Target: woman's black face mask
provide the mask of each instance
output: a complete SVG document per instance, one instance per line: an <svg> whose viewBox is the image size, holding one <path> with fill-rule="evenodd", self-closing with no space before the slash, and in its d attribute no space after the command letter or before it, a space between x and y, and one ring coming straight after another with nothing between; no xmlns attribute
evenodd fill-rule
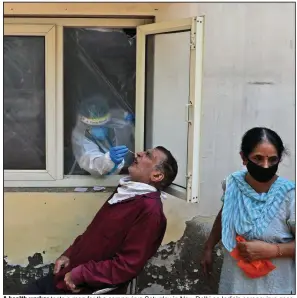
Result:
<svg viewBox="0 0 297 298"><path fill-rule="evenodd" d="M248 159L248 162L246 166L249 173L256 181L264 183L269 181L273 178L276 173L277 172L279 163L277 163L274 165L268 168L263 168L265 167L260 166Z"/></svg>

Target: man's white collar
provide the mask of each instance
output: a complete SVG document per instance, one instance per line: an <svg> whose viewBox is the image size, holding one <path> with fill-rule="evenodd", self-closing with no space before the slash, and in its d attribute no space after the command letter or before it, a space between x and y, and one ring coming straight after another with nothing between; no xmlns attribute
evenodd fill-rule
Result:
<svg viewBox="0 0 297 298"><path fill-rule="evenodd" d="M119 182L120 186L118 187L117 191L108 202L110 204L115 204L121 201L122 201L126 200L135 196L142 195L147 193L156 192L157 190L156 188L148 184L137 182L131 181L131 179L128 175L127 177L121 178ZM161 194L161 198L165 199L166 195L162 192Z"/></svg>

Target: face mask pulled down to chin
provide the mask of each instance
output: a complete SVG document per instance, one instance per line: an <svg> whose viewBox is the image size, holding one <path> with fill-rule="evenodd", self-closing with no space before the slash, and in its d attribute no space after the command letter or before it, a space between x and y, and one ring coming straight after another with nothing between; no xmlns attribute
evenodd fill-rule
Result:
<svg viewBox="0 0 297 298"><path fill-rule="evenodd" d="M256 181L263 183L270 181L274 176L276 173L277 172L279 163L276 164L268 168L263 168L265 167L260 166L248 159L248 162L246 166L249 173Z"/></svg>

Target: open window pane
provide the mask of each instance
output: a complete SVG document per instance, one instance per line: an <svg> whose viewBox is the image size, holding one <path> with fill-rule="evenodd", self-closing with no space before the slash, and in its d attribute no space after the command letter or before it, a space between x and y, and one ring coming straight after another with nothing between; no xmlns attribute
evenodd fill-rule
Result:
<svg viewBox="0 0 297 298"><path fill-rule="evenodd" d="M77 123L77 118L83 103L91 100L95 105L99 104L103 96L107 100L109 109L116 113L119 122L123 121L128 112L134 114L135 108L135 86L136 54L135 29L124 29L76 28L65 28L64 31L64 141L64 175L83 175L88 173L80 168L75 160L71 140L72 132ZM132 152L134 149L134 125L131 133L126 135L124 130L120 133L113 128L108 130L108 143L113 146L126 144ZM132 161L132 156L127 156L125 170Z"/></svg>
<svg viewBox="0 0 297 298"><path fill-rule="evenodd" d="M4 169L11 170L42 170L46 169L45 137L45 38L41 36L4 36L4 138Z"/></svg>
<svg viewBox="0 0 297 298"><path fill-rule="evenodd" d="M188 138L187 105L189 101L189 87L190 83L189 79L190 59L190 31L178 32L146 36L146 112L145 147L148 148L160 145L164 146L171 151L177 160L179 169L174 184L186 188Z"/></svg>

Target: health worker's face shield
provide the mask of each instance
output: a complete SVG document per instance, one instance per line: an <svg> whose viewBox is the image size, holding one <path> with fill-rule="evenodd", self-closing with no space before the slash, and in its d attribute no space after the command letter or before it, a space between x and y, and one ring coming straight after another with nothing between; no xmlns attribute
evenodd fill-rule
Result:
<svg viewBox="0 0 297 298"><path fill-rule="evenodd" d="M107 140L108 140L108 129L106 126L110 120L110 115L109 111L105 108L103 109L103 113L99 110L94 110L94 104L93 106L93 110L90 108L88 108L88 115L82 113L78 116L78 120L82 123L84 124L86 137L92 140L93 138L96 143L98 141L103 142Z"/></svg>

